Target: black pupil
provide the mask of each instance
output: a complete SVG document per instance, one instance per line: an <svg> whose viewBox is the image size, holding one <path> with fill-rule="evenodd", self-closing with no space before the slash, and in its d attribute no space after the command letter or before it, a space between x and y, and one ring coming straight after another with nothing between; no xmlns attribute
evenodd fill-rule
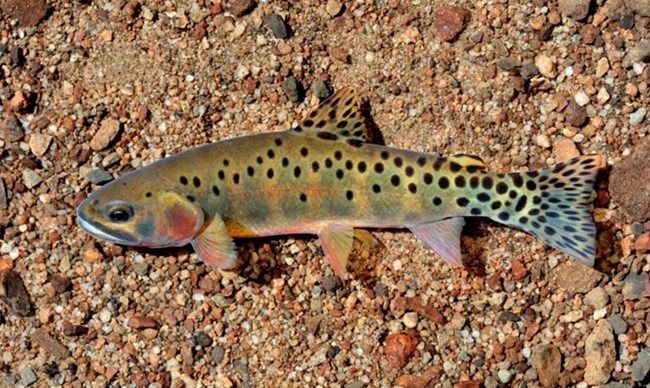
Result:
<svg viewBox="0 0 650 388"><path fill-rule="evenodd" d="M109 215L110 219L115 222L123 222L127 221L130 217L130 216L129 212L120 209L112 211Z"/></svg>

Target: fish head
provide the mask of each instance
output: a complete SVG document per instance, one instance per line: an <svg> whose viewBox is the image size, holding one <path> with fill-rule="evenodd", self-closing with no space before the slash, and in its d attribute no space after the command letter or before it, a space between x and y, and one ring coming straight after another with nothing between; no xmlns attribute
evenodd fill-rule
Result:
<svg viewBox="0 0 650 388"><path fill-rule="evenodd" d="M78 224L85 232L96 238L121 245L152 247L169 247L186 245L202 230L205 218L203 209L195 202L177 192L166 190L156 190L150 186L142 185L125 185L120 179L93 193L79 205L77 210Z"/></svg>

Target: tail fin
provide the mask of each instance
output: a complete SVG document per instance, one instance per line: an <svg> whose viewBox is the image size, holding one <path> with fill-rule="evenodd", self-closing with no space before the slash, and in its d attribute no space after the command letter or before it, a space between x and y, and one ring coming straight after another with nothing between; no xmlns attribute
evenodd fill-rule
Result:
<svg viewBox="0 0 650 388"><path fill-rule="evenodd" d="M530 233L582 263L590 266L594 265L596 231L592 216L588 208L597 172L602 163L600 155L588 155L574 158L564 163L560 163L554 166L535 171L508 174L514 185L527 190L525 194L519 196L511 208L513 212L507 224ZM498 218L494 219L499 222L505 222Z"/></svg>

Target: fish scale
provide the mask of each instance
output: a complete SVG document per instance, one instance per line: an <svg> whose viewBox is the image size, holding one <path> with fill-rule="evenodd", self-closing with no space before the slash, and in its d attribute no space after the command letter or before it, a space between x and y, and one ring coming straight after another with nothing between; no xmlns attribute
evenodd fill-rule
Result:
<svg viewBox="0 0 650 388"><path fill-rule="evenodd" d="M191 243L202 261L226 269L239 266L232 239L237 238L305 233L319 235L326 256L337 274L343 275L354 235L367 240L369 236L354 228L408 228L445 260L454 265L461 265L460 236L465 217L480 216L529 232L584 263L592 265L595 253L595 228L587 207L599 163L598 156L586 156L536 171L506 174L489 172L480 158L470 155L441 157L369 143L369 138L355 95L344 88L315 108L300 125L287 131L246 136L206 145L178 154L126 175L93 193L78 209L79 225L97 238L128 245L161 246L178 246Z"/></svg>

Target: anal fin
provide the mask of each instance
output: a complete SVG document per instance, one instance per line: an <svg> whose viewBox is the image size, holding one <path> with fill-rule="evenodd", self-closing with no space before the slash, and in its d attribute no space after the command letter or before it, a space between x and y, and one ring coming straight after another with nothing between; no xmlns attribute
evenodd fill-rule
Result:
<svg viewBox="0 0 650 388"><path fill-rule="evenodd" d="M212 220L206 229L195 238L191 242L194 249L198 256L207 264L223 270L235 269L237 266L237 255L234 248L234 244L232 239L228 232L228 228L222 219L217 215Z"/></svg>
<svg viewBox="0 0 650 388"><path fill-rule="evenodd" d="M409 228L421 241L454 267L458 267L462 265L460 247L460 234L465 223L463 217L453 217L443 220L414 226Z"/></svg>
<svg viewBox="0 0 650 388"><path fill-rule="evenodd" d="M344 225L334 225L325 228L320 232L318 234L322 247L324 253L335 273L340 277L344 276L349 255L352 249L354 230L352 226Z"/></svg>

